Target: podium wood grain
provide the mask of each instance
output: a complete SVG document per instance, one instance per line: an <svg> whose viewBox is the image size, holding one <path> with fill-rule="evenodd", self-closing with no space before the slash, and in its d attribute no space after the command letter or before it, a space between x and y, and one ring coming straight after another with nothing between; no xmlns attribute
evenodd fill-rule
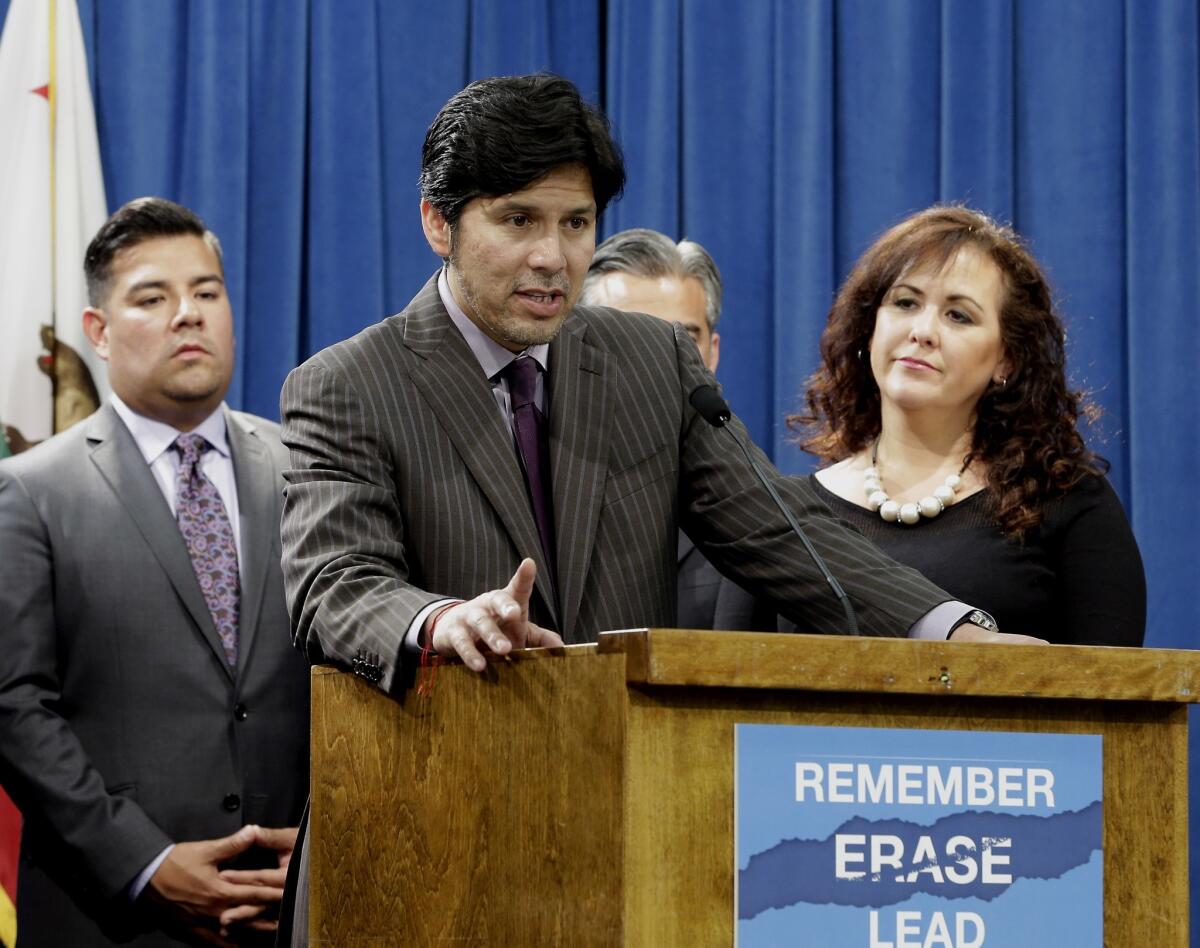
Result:
<svg viewBox="0 0 1200 948"><path fill-rule="evenodd" d="M314 669L310 934L318 945L727 946L733 942L733 724L775 723L996 731L1098 733L1104 736L1105 945L1110 946L1187 946L1186 707L1200 683L1200 656L1189 652L1113 649L1004 647L830 637L646 630L602 637L601 645L523 653L492 663L482 678L457 665L440 668L431 698L409 693L398 703L348 674Z"/></svg>

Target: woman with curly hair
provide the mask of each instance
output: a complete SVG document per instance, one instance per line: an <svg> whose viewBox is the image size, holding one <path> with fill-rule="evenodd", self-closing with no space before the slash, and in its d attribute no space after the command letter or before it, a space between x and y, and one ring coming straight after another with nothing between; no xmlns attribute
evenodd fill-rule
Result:
<svg viewBox="0 0 1200 948"><path fill-rule="evenodd" d="M1065 333L1042 270L1012 230L962 206L937 206L913 215L884 233L861 257L834 302L821 342L822 366L809 381L806 412L787 418L804 448L831 463L814 475L815 489L838 516L850 522L894 559L914 567L958 599L986 608L1005 630L1072 644L1141 645L1145 633L1145 583L1140 555L1120 502L1104 477L1108 464L1087 449L1076 425L1080 417L1095 413L1066 382Z"/></svg>

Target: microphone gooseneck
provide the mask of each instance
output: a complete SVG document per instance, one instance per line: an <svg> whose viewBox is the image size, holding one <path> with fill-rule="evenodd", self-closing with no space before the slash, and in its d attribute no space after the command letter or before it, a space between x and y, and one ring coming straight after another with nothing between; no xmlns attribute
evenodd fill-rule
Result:
<svg viewBox="0 0 1200 948"><path fill-rule="evenodd" d="M828 567L799 524L791 510L784 502L740 437L727 424L732 415L728 405L710 384L701 384L692 390L688 401L706 422L716 428L723 428L737 445L761 483L767 491L793 531L801 541L813 563L818 569L843 609L851 635L860 635L859 628L852 605L844 589Z"/></svg>

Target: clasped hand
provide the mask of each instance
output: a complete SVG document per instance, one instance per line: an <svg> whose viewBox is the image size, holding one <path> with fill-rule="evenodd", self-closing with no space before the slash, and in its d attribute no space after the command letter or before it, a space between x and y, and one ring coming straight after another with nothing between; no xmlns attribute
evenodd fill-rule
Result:
<svg viewBox="0 0 1200 948"><path fill-rule="evenodd" d="M501 589L486 592L470 600L453 605L428 620L425 629L426 637L432 632L431 646L439 655L459 657L472 671L483 672L487 663L481 648L497 655L504 655L517 648L563 646L563 641L557 633L543 628L528 620L529 602L536 576L536 563L526 557L520 564L507 585Z"/></svg>
<svg viewBox="0 0 1200 948"><path fill-rule="evenodd" d="M282 899L287 867L296 841L297 828L276 829L247 825L225 838L177 843L150 879L144 893L166 917L165 929L191 944L234 945L243 940L237 932L267 932L275 930L277 923L269 911ZM275 851L277 865L271 868L248 870L221 869L221 865L253 847Z"/></svg>

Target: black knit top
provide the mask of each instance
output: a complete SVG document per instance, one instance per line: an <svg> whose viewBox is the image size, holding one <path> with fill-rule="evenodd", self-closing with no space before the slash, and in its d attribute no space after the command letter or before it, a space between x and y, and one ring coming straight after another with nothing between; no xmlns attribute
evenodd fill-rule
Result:
<svg viewBox="0 0 1200 948"><path fill-rule="evenodd" d="M833 494L812 476L812 486L835 515L852 525L891 557L914 568L962 602L987 610L996 618L1002 631L1035 635L1055 643L1141 646L1145 627L1146 593L1142 562L1133 534L1117 496L1105 479L1092 476L1044 507L1042 523L1017 542L1006 538L988 514L987 491L981 491L947 508L940 516L912 526L882 521L879 515Z"/></svg>

